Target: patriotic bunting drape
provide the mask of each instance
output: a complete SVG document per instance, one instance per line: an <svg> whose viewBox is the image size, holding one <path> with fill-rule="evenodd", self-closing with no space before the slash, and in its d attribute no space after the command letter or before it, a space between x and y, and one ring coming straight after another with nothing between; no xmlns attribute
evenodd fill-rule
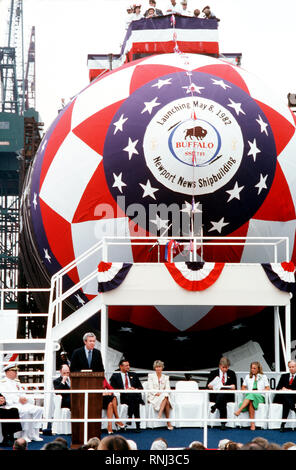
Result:
<svg viewBox="0 0 296 470"><path fill-rule="evenodd" d="M274 286L281 290L286 292L290 292L294 294L296 290L295 275L295 266L293 262L285 262L281 263L269 263L271 264L266 263L262 264L262 266L267 276Z"/></svg>
<svg viewBox="0 0 296 470"><path fill-rule="evenodd" d="M100 293L105 292L112 290L116 288L123 282L132 266L132 263L108 263L101 261L98 266L98 290Z"/></svg>
<svg viewBox="0 0 296 470"><path fill-rule="evenodd" d="M196 262L180 262L176 263L165 263L166 267L173 278L178 285L187 290L194 291L198 291L205 290L216 282L220 275L224 267L224 263Z"/></svg>
<svg viewBox="0 0 296 470"><path fill-rule="evenodd" d="M225 263L205 262L177 262L175 263L168 262L163 263L176 283L183 288L190 291L201 291L207 289L217 281L223 270ZM296 268L292 262L285 262L281 263L263 263L262 267L271 283L280 290L295 294L296 290L295 270ZM100 262L98 266L98 290L100 293L109 291L118 287L125 279L133 264L131 263L112 263Z"/></svg>

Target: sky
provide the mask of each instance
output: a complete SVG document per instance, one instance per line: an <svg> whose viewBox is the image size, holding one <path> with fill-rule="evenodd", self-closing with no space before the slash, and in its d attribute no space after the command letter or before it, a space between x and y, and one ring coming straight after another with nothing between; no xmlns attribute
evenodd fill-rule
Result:
<svg viewBox="0 0 296 470"><path fill-rule="evenodd" d="M61 105L61 100L65 99L66 103L89 83L87 61L87 54L119 53L121 44L124 39L127 0L24 0L24 20L25 58L32 25L36 27L36 106L46 130L55 118ZM287 104L287 93L296 93L295 31L296 0L286 0L282 7L280 1L270 0L208 0L188 0L188 9L202 8L208 3L212 10L221 20L219 24L219 36L220 52L242 52L242 67L250 72L254 73L278 93L281 99ZM11 0L0 0L0 45L5 46L5 33L9 17L8 10ZM168 0L157 0L157 7L163 9L168 5ZM142 1L142 10L146 10L148 0Z"/></svg>

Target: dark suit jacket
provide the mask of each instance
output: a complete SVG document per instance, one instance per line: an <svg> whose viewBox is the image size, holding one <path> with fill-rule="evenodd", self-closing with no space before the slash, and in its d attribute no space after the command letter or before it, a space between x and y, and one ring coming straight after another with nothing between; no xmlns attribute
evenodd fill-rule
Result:
<svg viewBox="0 0 296 470"><path fill-rule="evenodd" d="M281 375L280 379L276 388L278 390L282 389L284 387L292 390L296 390L296 376L295 374L294 379L291 385L289 385L290 375L290 373L286 373Z"/></svg>
<svg viewBox="0 0 296 470"><path fill-rule="evenodd" d="M111 375L110 382L111 386L115 389L125 389L121 374L120 372L116 372ZM134 394L121 393L121 403L127 403L127 402L132 400L136 401L141 404L144 404L141 394L133 393ZM133 387L137 389L143 389L143 387L136 373L132 372L128 372L131 387Z"/></svg>
<svg viewBox="0 0 296 470"><path fill-rule="evenodd" d="M227 386L231 385L235 385L235 388L237 388L237 378L235 372L230 369L228 369L227 374L227 379L225 385ZM218 367L218 369L211 371L209 375L206 387L208 388L209 383L216 377L220 375L219 374L220 369ZM228 401L234 401L234 395L230 394L225 395ZM210 400L212 401L216 401L216 395L212 394L210 394Z"/></svg>
<svg viewBox="0 0 296 470"><path fill-rule="evenodd" d="M276 388L276 390L280 390L284 387L291 390L296 390L296 376L295 374L294 379L291 385L289 385L290 376L289 372L281 375L280 379ZM296 402L296 394L291 395L291 394L287 395L283 394L276 394L274 397L273 402L283 404L289 402L291 403Z"/></svg>
<svg viewBox="0 0 296 470"><path fill-rule="evenodd" d="M235 372L229 369L228 368L227 375L227 379L225 385L227 386L231 385L235 385L235 388L237 388L237 380ZM219 373L220 369L217 369L210 372L207 383L207 389L209 384L215 377L219 376Z"/></svg>
<svg viewBox="0 0 296 470"><path fill-rule="evenodd" d="M73 372L79 372L84 369L89 369L88 361L85 353L85 349L83 345L83 347L77 349L73 352L71 360L70 371ZM104 372L104 368L102 360L101 353L98 349L94 348L93 351L92 358L91 367L90 367L93 372Z"/></svg>
<svg viewBox="0 0 296 470"><path fill-rule="evenodd" d="M68 384L67 383L63 384L62 382L62 378L61 376L59 377L53 381L55 391L56 390L69 390L70 388ZM61 407L64 408L71 408L71 399L70 394L63 393L62 395L61 393L62 398Z"/></svg>

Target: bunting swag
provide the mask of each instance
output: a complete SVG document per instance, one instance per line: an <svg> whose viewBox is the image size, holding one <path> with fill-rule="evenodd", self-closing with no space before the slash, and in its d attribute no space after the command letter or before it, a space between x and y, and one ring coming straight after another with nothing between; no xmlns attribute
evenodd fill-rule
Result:
<svg viewBox="0 0 296 470"><path fill-rule="evenodd" d="M101 261L98 266L98 289L99 293L106 292L112 290L116 288L123 282L132 266L132 263L108 263Z"/></svg>
<svg viewBox="0 0 296 470"><path fill-rule="evenodd" d="M224 263L198 262L179 262L175 263L165 263L166 267L177 284L183 288L187 290L194 291L199 291L204 290L214 284L219 277L224 267Z"/></svg>
<svg viewBox="0 0 296 470"><path fill-rule="evenodd" d="M286 292L290 292L294 295L296 291L295 274L295 266L293 262L284 262L282 263L273 263L269 264L267 263L261 264L267 276L273 285L279 289Z"/></svg>

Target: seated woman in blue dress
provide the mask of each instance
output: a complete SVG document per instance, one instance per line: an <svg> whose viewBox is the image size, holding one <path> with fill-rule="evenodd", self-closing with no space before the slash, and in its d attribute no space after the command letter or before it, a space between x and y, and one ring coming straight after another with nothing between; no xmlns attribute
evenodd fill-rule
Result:
<svg viewBox="0 0 296 470"><path fill-rule="evenodd" d="M258 362L252 362L250 365L250 373L245 378L242 386L242 390L250 390L248 391L257 390L259 391L264 390L268 390L270 389L268 380L266 375L263 374L262 365ZM249 392L245 396L243 401L240 405L238 410L234 414L237 416L239 416L241 412L245 412L249 411L249 415L250 419L254 419L255 415L255 410L257 410L260 403L265 403L265 396L261 394ZM250 429L255 431L255 422L251 422Z"/></svg>

